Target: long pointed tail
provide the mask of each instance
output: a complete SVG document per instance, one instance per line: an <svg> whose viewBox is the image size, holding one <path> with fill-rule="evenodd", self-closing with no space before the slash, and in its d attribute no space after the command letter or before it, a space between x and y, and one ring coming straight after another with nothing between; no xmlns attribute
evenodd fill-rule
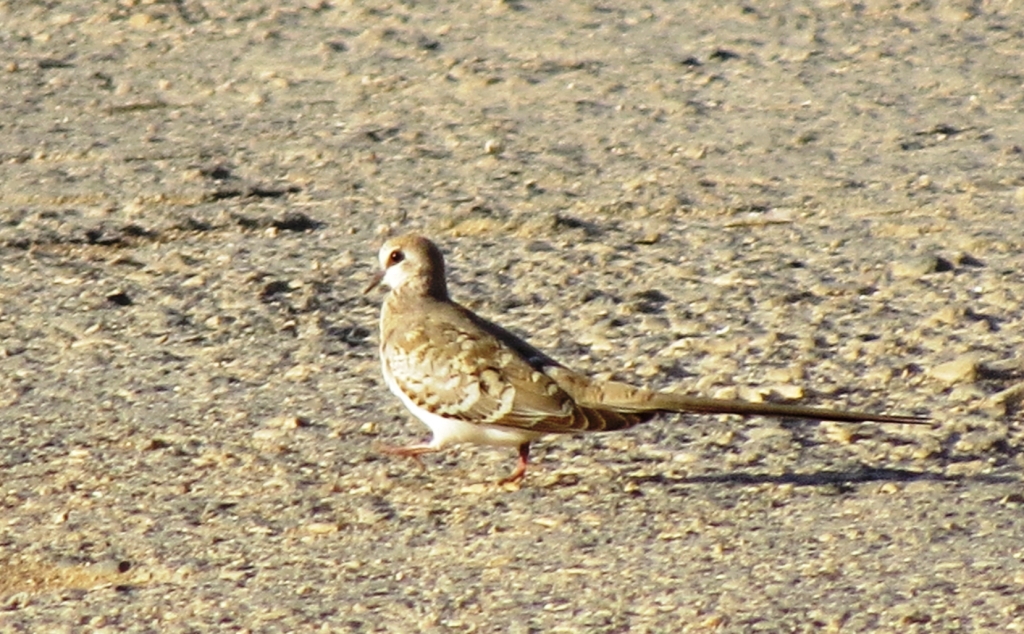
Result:
<svg viewBox="0 0 1024 634"><path fill-rule="evenodd" d="M881 414L775 403L758 403L740 400L722 399L648 390L620 382L598 382L577 373L559 367L547 369L548 374L571 396L578 406L571 422L549 431L608 431L622 429L647 421L657 414L673 412L680 413L733 414L744 416L765 416L798 418L822 421L855 422L873 422L932 426L931 418L925 416ZM547 431L537 426L538 431Z"/></svg>
<svg viewBox="0 0 1024 634"><path fill-rule="evenodd" d="M662 411L720 414L734 414L746 416L770 416L844 422L874 422L919 425L933 425L931 418L922 416L908 415L876 414L858 411L839 410L817 407L772 403L759 403L737 400L711 398L660 392L652 395L650 405Z"/></svg>

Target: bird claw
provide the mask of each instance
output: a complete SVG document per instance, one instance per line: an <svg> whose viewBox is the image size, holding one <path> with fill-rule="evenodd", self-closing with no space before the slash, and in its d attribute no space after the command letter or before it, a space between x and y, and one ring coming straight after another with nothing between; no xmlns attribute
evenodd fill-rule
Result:
<svg viewBox="0 0 1024 634"><path fill-rule="evenodd" d="M379 452L391 455L406 457L411 459L424 471L426 467L421 457L423 454L436 452L438 450L426 445L413 445L405 446L383 445L377 445L376 448Z"/></svg>
<svg viewBox="0 0 1024 634"><path fill-rule="evenodd" d="M499 480L498 484L501 485L517 483L524 479L527 470L529 454L529 444L525 443L519 447L519 456L515 470L507 477Z"/></svg>

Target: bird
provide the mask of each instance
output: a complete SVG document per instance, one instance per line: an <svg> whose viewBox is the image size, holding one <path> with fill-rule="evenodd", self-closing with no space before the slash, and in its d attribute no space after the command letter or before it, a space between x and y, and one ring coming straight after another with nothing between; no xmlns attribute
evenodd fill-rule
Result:
<svg viewBox="0 0 1024 634"><path fill-rule="evenodd" d="M570 369L507 330L452 300L448 290L444 256L436 244L420 234L407 234L386 240L378 253L380 268L365 289L364 294L381 285L390 288L381 306L379 351L383 376L390 391L433 433L430 440L416 445L379 447L385 453L410 457L421 463L420 456L462 443L515 448L519 454L515 470L500 483L516 483L526 476L532 442L548 435L623 430L648 421L660 414L686 413L795 418L828 421L931 425L926 416L881 414L777 403L760 403L660 391L621 382L600 380Z"/></svg>

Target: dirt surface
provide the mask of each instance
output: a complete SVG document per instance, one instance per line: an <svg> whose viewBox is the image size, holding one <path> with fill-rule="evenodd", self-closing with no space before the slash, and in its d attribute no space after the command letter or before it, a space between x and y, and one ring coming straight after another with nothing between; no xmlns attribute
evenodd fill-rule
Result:
<svg viewBox="0 0 1024 634"><path fill-rule="evenodd" d="M991 632L1024 630L1024 419L1024 116L1024 13L1012 2L555 3L538 1L477 3L219 1L21 2L0 2L0 90L0 631L787 632ZM706 394L934 415L937 427L811 425L763 419L669 417L624 434L553 439L537 446L535 466L520 488L494 485L515 463L509 452L469 446L427 458L427 468L379 454L376 444L413 442L426 433L385 390L376 361L377 294L361 295L385 233L423 231L446 249L454 296L578 369L659 387Z"/></svg>

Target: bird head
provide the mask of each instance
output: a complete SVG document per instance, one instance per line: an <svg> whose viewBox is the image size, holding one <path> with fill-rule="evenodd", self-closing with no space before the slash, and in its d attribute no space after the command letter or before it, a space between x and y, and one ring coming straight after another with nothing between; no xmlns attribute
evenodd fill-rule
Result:
<svg viewBox="0 0 1024 634"><path fill-rule="evenodd" d="M364 292L368 292L382 283L394 292L410 293L442 299L447 299L448 295L446 285L444 260L441 251L433 242L419 235L409 234L390 239L384 243L379 252L379 258L381 269L374 277Z"/></svg>

